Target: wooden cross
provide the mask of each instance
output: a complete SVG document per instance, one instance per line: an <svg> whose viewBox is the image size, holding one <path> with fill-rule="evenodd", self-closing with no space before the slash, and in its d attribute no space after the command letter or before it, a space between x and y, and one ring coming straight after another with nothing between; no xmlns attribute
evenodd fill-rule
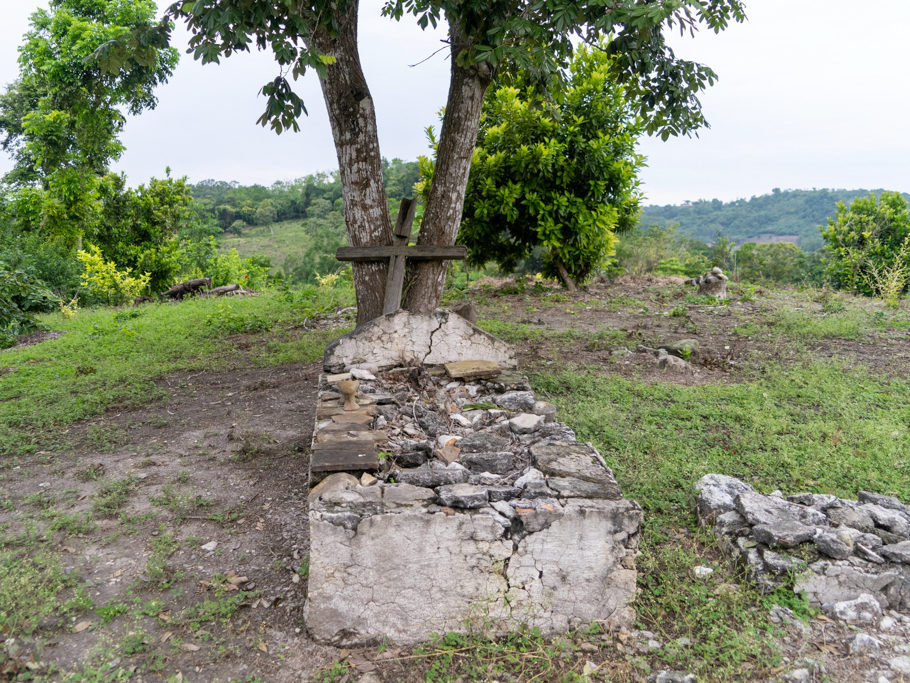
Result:
<svg viewBox="0 0 910 683"><path fill-rule="evenodd" d="M402 198L391 246L342 247L337 250L336 259L343 261L374 261L389 259L389 269L386 284L383 310L384 314L396 312L400 307L405 273L406 259L417 260L464 260L467 255L467 248L462 246L417 245L407 246L417 206L416 199Z"/></svg>

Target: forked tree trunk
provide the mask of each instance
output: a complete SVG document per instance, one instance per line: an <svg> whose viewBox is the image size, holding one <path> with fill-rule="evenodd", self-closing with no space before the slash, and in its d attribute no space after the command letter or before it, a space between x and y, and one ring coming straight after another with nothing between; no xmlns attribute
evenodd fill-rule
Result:
<svg viewBox="0 0 910 683"><path fill-rule="evenodd" d="M460 224L467 182L478 131L483 98L492 76L491 68L484 63L465 68L457 64L457 56L467 45L458 28L453 26L450 30L451 46L451 68L450 85L440 137L434 174L417 244L454 245ZM421 313L431 312L437 307L441 298L450 262L425 261L416 263L410 272L403 306L409 311Z"/></svg>
<svg viewBox="0 0 910 683"><path fill-rule="evenodd" d="M384 188L374 104L361 67L357 43L358 0L349 0L343 13L339 12L340 21L338 37L330 39L325 31L316 31L311 43L323 54L335 57L335 63L328 66L326 76L320 79L331 125L339 166L345 218L349 242L353 247L391 244L392 228ZM357 302L357 325L382 315L387 262L353 263L354 283Z"/></svg>

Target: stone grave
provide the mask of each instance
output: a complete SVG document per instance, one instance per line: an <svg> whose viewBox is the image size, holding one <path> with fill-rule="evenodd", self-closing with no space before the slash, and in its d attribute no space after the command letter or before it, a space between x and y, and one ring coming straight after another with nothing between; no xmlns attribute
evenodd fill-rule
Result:
<svg viewBox="0 0 910 683"><path fill-rule="evenodd" d="M311 461L309 590L305 610L306 627L317 641L343 646L369 645L385 639L409 645L449 631L504 633L528 624L549 635L596 623L609 630L632 626L641 508L623 497L609 468L591 445L578 443L571 429L557 420L555 406L538 400L518 372L510 348L460 317L445 311L419 317L399 310L367 324L327 347L320 385Z"/></svg>

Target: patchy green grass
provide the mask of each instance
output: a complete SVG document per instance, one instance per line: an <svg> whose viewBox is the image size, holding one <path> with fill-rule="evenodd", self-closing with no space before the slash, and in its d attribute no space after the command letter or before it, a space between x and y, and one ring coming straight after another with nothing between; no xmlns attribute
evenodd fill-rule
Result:
<svg viewBox="0 0 910 683"><path fill-rule="evenodd" d="M241 362L257 366L319 360L326 342L345 331L308 331L305 325L334 306L352 303L354 294L348 289L310 288L303 292L272 293L229 299L191 299L178 304L151 304L129 310L129 317L110 309L81 310L74 320L55 314L42 318L47 328L65 333L59 338L32 346L0 352L0 455L23 455L60 441L59 428L101 413L112 406L138 406L167 395L154 381L176 371L225 369ZM94 425L85 436L89 444L104 451L114 446L124 437L118 429Z"/></svg>

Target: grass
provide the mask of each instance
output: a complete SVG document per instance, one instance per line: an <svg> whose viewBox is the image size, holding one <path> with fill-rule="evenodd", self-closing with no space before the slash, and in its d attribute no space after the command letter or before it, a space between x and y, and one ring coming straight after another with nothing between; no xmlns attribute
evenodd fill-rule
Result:
<svg viewBox="0 0 910 683"><path fill-rule="evenodd" d="M33 346L0 352L0 456L20 455L55 445L63 439L60 428L102 413L111 406L138 406L167 395L154 381L173 372L227 369L242 361L258 367L284 363L313 361L321 358L325 343L344 331L302 331L300 326L331 304L351 302L351 291L310 288L310 295L272 293L224 300L194 299L175 304L151 304L130 310L130 317L109 309L82 310L74 320L55 314L42 318L47 328L65 333L61 337ZM103 451L122 437L121 433L97 425L86 434L87 442ZM250 344L239 344L231 337L243 333L250 338Z"/></svg>

